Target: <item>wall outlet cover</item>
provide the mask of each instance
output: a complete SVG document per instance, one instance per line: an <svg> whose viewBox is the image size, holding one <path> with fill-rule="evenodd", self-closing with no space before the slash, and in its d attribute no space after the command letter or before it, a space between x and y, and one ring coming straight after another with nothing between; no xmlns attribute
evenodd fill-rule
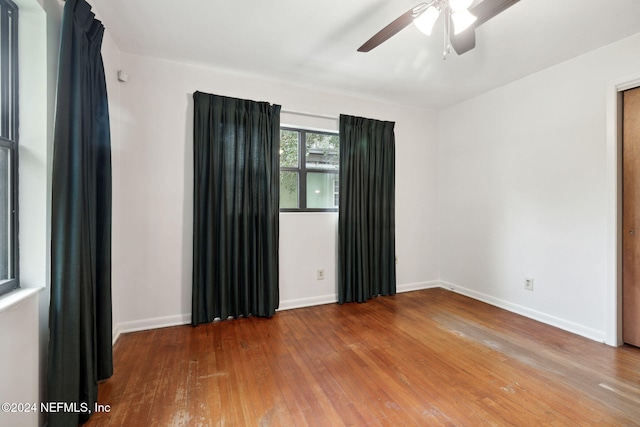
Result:
<svg viewBox="0 0 640 427"><path fill-rule="evenodd" d="M533 282L534 282L532 278L525 278L524 283L524 289L531 291L533 291Z"/></svg>

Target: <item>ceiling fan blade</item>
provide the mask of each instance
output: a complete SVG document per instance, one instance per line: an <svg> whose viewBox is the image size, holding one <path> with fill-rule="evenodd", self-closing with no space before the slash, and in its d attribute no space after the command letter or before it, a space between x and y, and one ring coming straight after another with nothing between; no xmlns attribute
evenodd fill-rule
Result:
<svg viewBox="0 0 640 427"><path fill-rule="evenodd" d="M520 0L485 0L469 10L469 12L478 18L468 29L456 35L452 34L450 38L451 44L458 55L462 55L475 47L475 28L494 17Z"/></svg>
<svg viewBox="0 0 640 427"><path fill-rule="evenodd" d="M469 10L477 19L472 26L475 28L499 14L519 1L520 0L485 0Z"/></svg>
<svg viewBox="0 0 640 427"><path fill-rule="evenodd" d="M468 29L456 35L452 34L450 38L451 45L457 54L461 55L475 48L476 43L475 32L474 28L468 28Z"/></svg>
<svg viewBox="0 0 640 427"><path fill-rule="evenodd" d="M408 11L396 19L381 30L372 37L359 48L358 47L358 52L368 52L381 44L387 40L412 23L415 18L423 13L426 9L427 3L421 3Z"/></svg>

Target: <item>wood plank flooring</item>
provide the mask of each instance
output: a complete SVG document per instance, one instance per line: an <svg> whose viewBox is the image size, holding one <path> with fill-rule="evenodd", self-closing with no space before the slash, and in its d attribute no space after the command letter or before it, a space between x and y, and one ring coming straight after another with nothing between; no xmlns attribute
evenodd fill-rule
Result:
<svg viewBox="0 0 640 427"><path fill-rule="evenodd" d="M114 349L114 376L99 385L99 403L110 406L110 412L96 413L85 426L469 426L537 426L640 425L640 349L631 346L609 347L442 289L432 289L376 298L365 304L327 305L279 312L271 319L252 318L232 320L194 327L183 326L122 335Z"/></svg>

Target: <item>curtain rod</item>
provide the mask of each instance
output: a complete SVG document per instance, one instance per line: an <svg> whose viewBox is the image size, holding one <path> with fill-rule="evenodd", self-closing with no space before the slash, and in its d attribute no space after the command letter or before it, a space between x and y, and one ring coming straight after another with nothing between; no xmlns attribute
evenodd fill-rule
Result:
<svg viewBox="0 0 640 427"><path fill-rule="evenodd" d="M330 120L337 120L340 118L339 117L328 115L319 114L307 112L294 111L290 110L283 109L282 108L281 113L296 115L312 117Z"/></svg>

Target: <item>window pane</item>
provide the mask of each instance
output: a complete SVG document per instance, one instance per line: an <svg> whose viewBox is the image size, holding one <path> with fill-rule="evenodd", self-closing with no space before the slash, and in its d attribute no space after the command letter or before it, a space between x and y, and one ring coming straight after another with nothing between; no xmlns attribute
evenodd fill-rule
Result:
<svg viewBox="0 0 640 427"><path fill-rule="evenodd" d="M299 132L287 130L280 130L280 167L298 167L298 151Z"/></svg>
<svg viewBox="0 0 640 427"><path fill-rule="evenodd" d="M339 149L339 136L308 132L306 135L306 168L337 170L338 169Z"/></svg>
<svg viewBox="0 0 640 427"><path fill-rule="evenodd" d="M8 68L8 81L10 82L7 95L11 100L7 108L9 124L9 128L7 134L9 139L15 140L16 136L13 124L14 122L15 106L12 100L13 100L15 88L15 82L16 76L13 75L14 71L14 61L16 61L17 53L12 51L16 47L15 42L13 39L13 15L10 8L8 14L9 19L7 32L8 34L8 54L11 59Z"/></svg>
<svg viewBox="0 0 640 427"><path fill-rule="evenodd" d="M5 138L9 138L7 121L5 120L5 116L8 117L9 111L9 105L5 102L6 97L5 95L9 81L9 76L3 71L0 82L0 96L1 110L0 131L0 135ZM0 55L0 70L4 71L5 66L10 66L8 51L4 49ZM0 15L4 15L6 12L6 6L4 3L0 3ZM7 30L3 26L3 19L0 19L0 35L5 34L2 32Z"/></svg>
<svg viewBox="0 0 640 427"><path fill-rule="evenodd" d="M11 255L10 248L11 248L10 217L10 175L10 150L2 146L0 149L0 280L12 278L11 265L10 259Z"/></svg>
<svg viewBox="0 0 640 427"><path fill-rule="evenodd" d="M329 173L309 172L307 175L307 208L333 208L337 207L337 183L339 176L337 173Z"/></svg>
<svg viewBox="0 0 640 427"><path fill-rule="evenodd" d="M280 208L299 208L298 193L299 181L297 172L287 171L280 171Z"/></svg>
<svg viewBox="0 0 640 427"><path fill-rule="evenodd" d="M10 291L18 286L16 279L18 274L17 269L16 256L17 239L14 220L17 206L12 206L17 190L14 180L17 176L17 165L14 157L17 152L17 64L17 24L18 14L13 3L2 0L0 4L0 134L0 197L0 294Z"/></svg>

